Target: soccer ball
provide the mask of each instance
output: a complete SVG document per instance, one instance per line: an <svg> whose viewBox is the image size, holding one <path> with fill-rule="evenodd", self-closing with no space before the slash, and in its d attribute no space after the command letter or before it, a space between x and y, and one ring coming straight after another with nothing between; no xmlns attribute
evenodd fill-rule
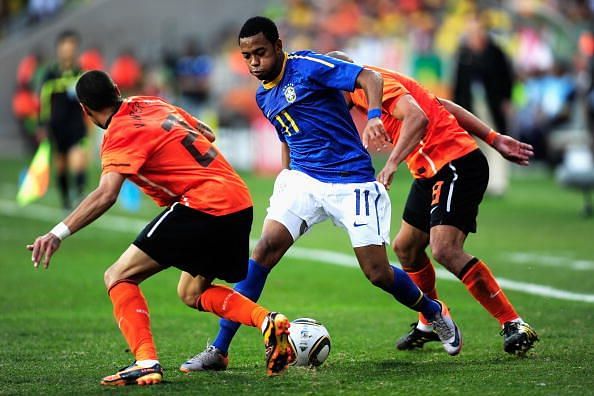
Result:
<svg viewBox="0 0 594 396"><path fill-rule="evenodd" d="M289 340L293 347L296 353L296 359L293 364L296 366L319 366L326 360L330 352L331 346L331 340L327 329L319 322L314 319L308 318L301 318L291 321L290 332Z"/></svg>

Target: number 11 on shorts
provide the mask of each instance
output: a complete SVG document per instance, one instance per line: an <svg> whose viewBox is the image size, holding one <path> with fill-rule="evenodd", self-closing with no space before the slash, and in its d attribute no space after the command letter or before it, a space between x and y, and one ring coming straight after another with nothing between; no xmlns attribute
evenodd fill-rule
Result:
<svg viewBox="0 0 594 396"><path fill-rule="evenodd" d="M361 213L361 190L357 188L357 189L354 190L355 196L355 215L360 217ZM368 190L364 190L363 192L365 204L365 216L369 216L370 215L369 206L369 197L370 191Z"/></svg>

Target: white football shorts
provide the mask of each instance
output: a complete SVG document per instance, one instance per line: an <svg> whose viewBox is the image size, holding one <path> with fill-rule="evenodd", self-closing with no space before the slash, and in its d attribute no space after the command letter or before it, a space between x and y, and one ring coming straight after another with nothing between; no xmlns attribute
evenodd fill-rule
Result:
<svg viewBox="0 0 594 396"><path fill-rule="evenodd" d="M337 226L345 229L348 233L353 247L361 247L371 245L381 245L390 243L391 202L383 185L377 182L355 183L325 183L317 180L299 171L285 169L277 176L266 219L274 220L284 225L289 231L295 241L314 225L329 218Z"/></svg>

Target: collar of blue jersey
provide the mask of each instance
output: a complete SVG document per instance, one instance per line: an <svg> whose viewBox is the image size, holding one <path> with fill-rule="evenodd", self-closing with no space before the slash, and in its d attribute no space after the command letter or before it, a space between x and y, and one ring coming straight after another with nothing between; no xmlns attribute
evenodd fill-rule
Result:
<svg viewBox="0 0 594 396"><path fill-rule="evenodd" d="M279 84L284 75L286 63L287 63L288 54L284 51L284 56L282 68L279 74L274 80L267 82L262 82L263 88L268 90L269 89L273 88Z"/></svg>

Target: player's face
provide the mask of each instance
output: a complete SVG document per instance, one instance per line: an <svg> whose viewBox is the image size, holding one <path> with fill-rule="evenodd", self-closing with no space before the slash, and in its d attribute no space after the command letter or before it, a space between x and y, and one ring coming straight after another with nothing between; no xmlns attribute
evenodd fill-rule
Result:
<svg viewBox="0 0 594 396"><path fill-rule="evenodd" d="M282 44L280 38L276 43L272 43L265 37L263 33L259 33L256 35L240 39L239 46L244 60L251 74L260 80L265 81L271 81L279 74L282 68L283 57Z"/></svg>

